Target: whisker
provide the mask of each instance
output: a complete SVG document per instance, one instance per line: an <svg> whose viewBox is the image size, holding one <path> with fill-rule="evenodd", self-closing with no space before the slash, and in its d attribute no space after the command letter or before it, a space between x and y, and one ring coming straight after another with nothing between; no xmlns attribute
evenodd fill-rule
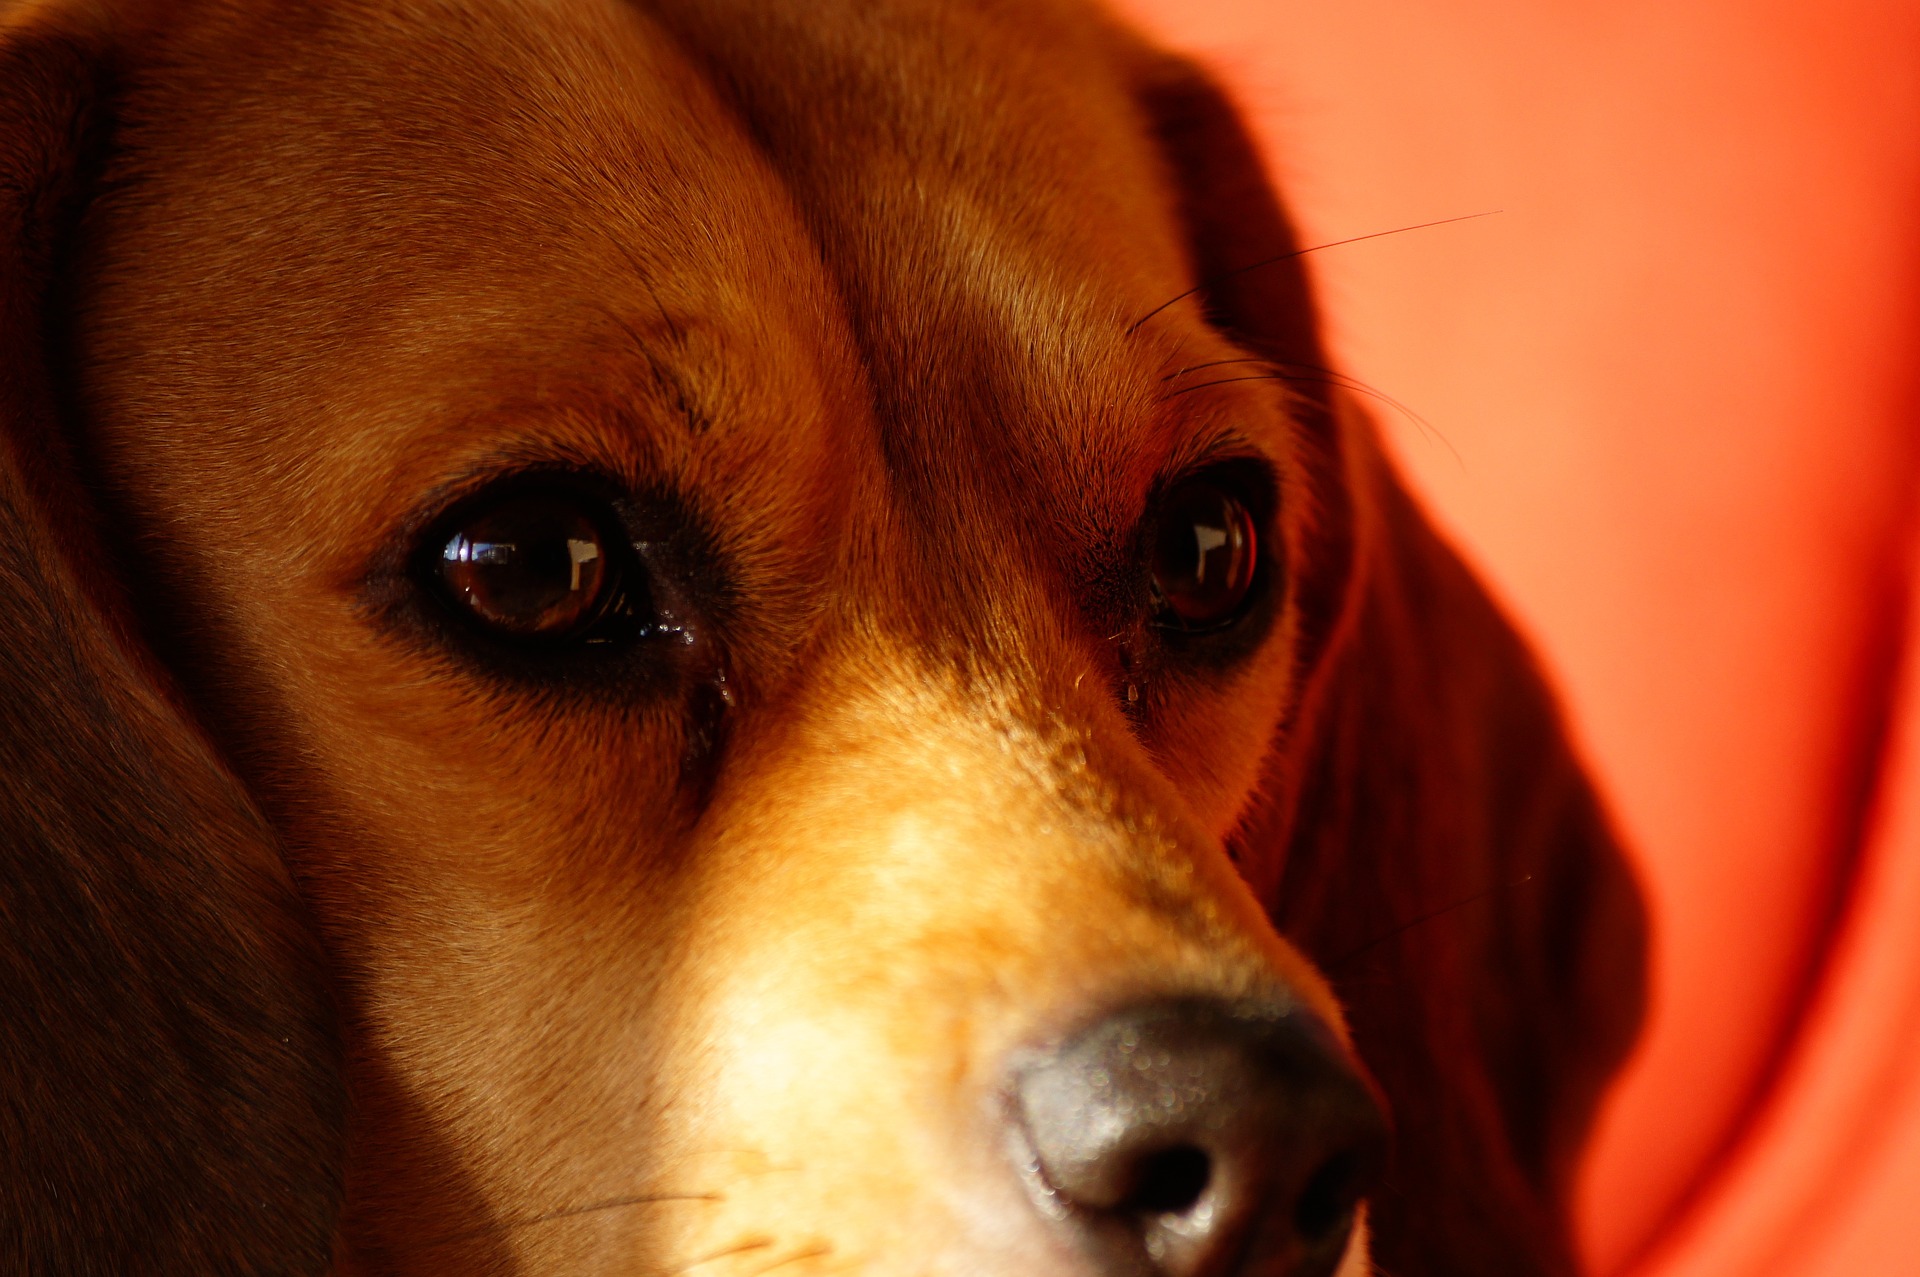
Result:
<svg viewBox="0 0 1920 1277"><path fill-rule="evenodd" d="M1288 381L1293 379L1287 373L1276 372L1218 379L1175 390L1162 397L1163 402L1191 393L1223 385L1259 381Z"/></svg>
<svg viewBox="0 0 1920 1277"><path fill-rule="evenodd" d="M688 1272L696 1268L719 1260L770 1248L774 1245L773 1239L761 1237L748 1240L710 1253L681 1265L662 1271L661 1277L670 1277Z"/></svg>
<svg viewBox="0 0 1920 1277"><path fill-rule="evenodd" d="M669 1193L635 1195L610 1199L514 1219L503 1220L480 1227L440 1236L421 1243L427 1247L437 1247L499 1235L542 1224L578 1217L597 1212L638 1206L682 1202L703 1202L716 1203L725 1199L719 1193Z"/></svg>
<svg viewBox="0 0 1920 1277"><path fill-rule="evenodd" d="M1221 359L1186 366L1161 378L1162 383L1172 381L1188 373L1214 367L1245 364L1271 364L1268 360L1256 357Z"/></svg>
<svg viewBox="0 0 1920 1277"><path fill-rule="evenodd" d="M1229 364L1260 363L1277 370L1274 374L1220 379L1170 392L1162 401L1190 392L1239 381L1276 380L1297 383L1330 385L1372 398L1400 413L1428 438L1444 446L1464 471L1464 460L1445 435L1426 418L1401 401L1350 375L1315 365L1277 363L1262 359L1217 360L1215 365L1197 365L1196 368ZM1319 375L1305 376L1288 369L1297 369Z"/></svg>
<svg viewBox="0 0 1920 1277"><path fill-rule="evenodd" d="M1424 229L1491 216L1503 211L1499 209L1452 217L1351 237L1293 250L1235 268L1203 280L1192 287L1160 304L1137 320L1125 330L1125 335L1131 337L1147 322L1174 304L1233 277L1321 250Z"/></svg>
<svg viewBox="0 0 1920 1277"><path fill-rule="evenodd" d="M646 342L629 323L602 307L628 333L648 363L656 384L673 398L676 407L694 434L704 433L706 426L687 399L684 387L668 373ZM684 343L684 333L664 305L652 280L629 245L617 236L605 235L605 239L623 256L649 295L663 325L676 346Z"/></svg>
<svg viewBox="0 0 1920 1277"><path fill-rule="evenodd" d="M1513 890L1532 881L1534 874L1526 874L1515 880L1494 885L1404 922L1329 963L1324 968L1329 976L1338 976L1346 965L1376 948L1417 928L1509 890Z"/></svg>
<svg viewBox="0 0 1920 1277"><path fill-rule="evenodd" d="M1465 471L1464 459L1448 438L1431 421L1396 398L1362 381L1331 370L1312 369L1325 374L1328 383L1371 398L1398 412L1415 426L1424 437L1445 447L1461 471ZM1295 377L1291 379L1314 382L1321 379Z"/></svg>
<svg viewBox="0 0 1920 1277"><path fill-rule="evenodd" d="M656 385L670 396L692 433L699 434L705 432L706 424L698 415L688 400L683 386L671 376L641 335L628 321L609 309L602 307L602 311L629 336L648 365ZM667 318L663 309L662 318Z"/></svg>
<svg viewBox="0 0 1920 1277"><path fill-rule="evenodd" d="M664 306L651 280L643 276L642 281L650 296L663 323L677 345L684 342L684 334L678 325Z"/></svg>
<svg viewBox="0 0 1920 1277"><path fill-rule="evenodd" d="M625 258L636 276L647 290L664 325L675 342L680 344L684 339L683 333L664 306L650 277L629 245L618 236L608 234L602 236Z"/></svg>
<svg viewBox="0 0 1920 1277"><path fill-rule="evenodd" d="M757 1277L789 1264L800 1262L810 1259L823 1258L832 1253L832 1247L824 1242L816 1242L754 1271L749 1277Z"/></svg>

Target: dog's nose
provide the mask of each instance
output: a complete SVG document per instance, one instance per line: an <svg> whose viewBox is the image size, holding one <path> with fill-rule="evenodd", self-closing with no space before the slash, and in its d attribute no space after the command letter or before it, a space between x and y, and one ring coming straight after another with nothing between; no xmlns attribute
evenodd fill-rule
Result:
<svg viewBox="0 0 1920 1277"><path fill-rule="evenodd" d="M1139 1006L1104 1019L1016 1075L1014 1096L1029 1181L1039 1207L1092 1259L1102 1277L1322 1277L1340 1264L1358 1205L1384 1155L1385 1121L1368 1085L1355 1071L1323 1022L1302 1007L1279 1004L1233 1004L1194 999Z"/></svg>

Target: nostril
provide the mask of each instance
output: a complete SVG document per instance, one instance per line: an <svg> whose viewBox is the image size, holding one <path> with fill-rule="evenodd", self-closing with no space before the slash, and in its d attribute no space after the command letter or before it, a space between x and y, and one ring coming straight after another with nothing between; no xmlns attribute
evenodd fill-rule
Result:
<svg viewBox="0 0 1920 1277"><path fill-rule="evenodd" d="M1213 1173L1212 1160L1206 1151L1191 1145L1178 1145L1151 1153L1142 1159L1135 1184L1119 1209L1130 1214L1185 1214L1197 1204L1209 1185Z"/></svg>
<svg viewBox="0 0 1920 1277"><path fill-rule="evenodd" d="M1363 1192L1365 1173L1361 1158L1353 1151L1337 1153L1325 1161L1306 1181L1295 1204L1294 1223L1300 1237L1310 1246L1338 1233L1343 1237L1349 1228Z"/></svg>

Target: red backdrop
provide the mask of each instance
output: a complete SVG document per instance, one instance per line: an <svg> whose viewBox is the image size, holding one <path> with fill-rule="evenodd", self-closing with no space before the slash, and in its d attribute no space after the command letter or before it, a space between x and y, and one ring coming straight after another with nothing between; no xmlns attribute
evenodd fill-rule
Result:
<svg viewBox="0 0 1920 1277"><path fill-rule="evenodd" d="M1172 45L1200 54L1237 89L1310 243L1493 209L1494 216L1328 250L1312 257L1344 368L1425 418L1380 412L1414 484L1535 638L1564 690L1578 734L1636 856L1656 920L1654 1001L1647 1036L1611 1101L1583 1180L1583 1241L1596 1271L1655 1277L1919 1272L1908 1217L1920 1201L1920 653L1905 624L1920 484L1920 4L1862 0L1790 5L1759 0L1461 0L1427 7L1377 0L1124 0L1121 7Z"/></svg>

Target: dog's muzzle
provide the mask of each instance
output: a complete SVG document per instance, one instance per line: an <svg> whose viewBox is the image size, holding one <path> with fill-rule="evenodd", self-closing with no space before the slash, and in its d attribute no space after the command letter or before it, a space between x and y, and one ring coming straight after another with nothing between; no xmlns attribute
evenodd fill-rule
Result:
<svg viewBox="0 0 1920 1277"><path fill-rule="evenodd" d="M1184 999L1132 1007L1099 1021L1044 1056L1015 1070L1012 1092L1017 1147L1037 1208L1105 1277L1328 1277L1340 1264L1360 1203L1384 1158L1387 1126L1373 1092L1322 1021L1298 1004Z"/></svg>

